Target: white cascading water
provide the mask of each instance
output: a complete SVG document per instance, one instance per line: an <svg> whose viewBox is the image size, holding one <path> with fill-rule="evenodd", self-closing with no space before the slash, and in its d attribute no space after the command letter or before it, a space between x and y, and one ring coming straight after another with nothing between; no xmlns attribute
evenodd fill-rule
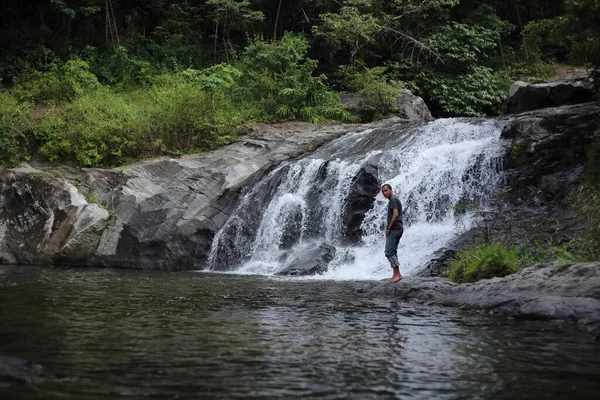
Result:
<svg viewBox="0 0 600 400"><path fill-rule="evenodd" d="M501 162L503 147L500 137L502 122L495 120L442 119L410 129L400 126L397 131L369 131L347 134L309 156L282 166L264 179L269 180L278 173L285 172L285 177L273 192L264 211L254 237L247 237L240 226L244 220L234 214L215 238L209 262L213 270L219 243L225 239L245 256L233 273L271 275L285 267L281 261L284 253L290 248L282 249L285 233L283 227L288 226L290 217L296 221L293 254L301 254L306 249L325 243L336 247L336 254L326 273L315 277L319 279L358 280L384 279L392 274L389 265L383 254L387 200L378 192L372 208L366 212L362 228L362 241L356 245L344 245L341 215L342 207L347 200L352 181L366 161L379 154L378 179L380 183L390 183L403 205L405 230L399 246L399 258L403 275L410 275L427 263L435 252L446 245L473 222L468 214L456 215L454 208L462 199L474 200L484 204L493 194L501 179ZM265 190L264 186L259 185L246 194L239 207L240 213L252 206L257 193ZM327 171L325 179L321 181L317 204L315 205L315 186L323 172L324 167ZM383 134L389 135L389 140L381 142Z"/></svg>

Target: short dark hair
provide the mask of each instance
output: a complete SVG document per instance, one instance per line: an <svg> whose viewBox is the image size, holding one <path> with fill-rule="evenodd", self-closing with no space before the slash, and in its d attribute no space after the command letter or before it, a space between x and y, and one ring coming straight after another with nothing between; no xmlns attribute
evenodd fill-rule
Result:
<svg viewBox="0 0 600 400"><path fill-rule="evenodd" d="M387 184L383 184L382 186L382 190L384 188L388 188L389 190L393 190L391 186L392 185L385 183Z"/></svg>

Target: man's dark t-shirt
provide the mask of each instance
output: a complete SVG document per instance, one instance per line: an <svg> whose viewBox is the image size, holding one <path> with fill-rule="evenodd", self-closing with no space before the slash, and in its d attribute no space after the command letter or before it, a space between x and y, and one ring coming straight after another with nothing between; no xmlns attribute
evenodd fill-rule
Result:
<svg viewBox="0 0 600 400"><path fill-rule="evenodd" d="M391 229L392 230L403 230L402 219L402 206L400 200L396 196L392 196L389 200L388 206L387 223L388 227L392 219L393 213L393 209L398 209L398 217L395 222Z"/></svg>

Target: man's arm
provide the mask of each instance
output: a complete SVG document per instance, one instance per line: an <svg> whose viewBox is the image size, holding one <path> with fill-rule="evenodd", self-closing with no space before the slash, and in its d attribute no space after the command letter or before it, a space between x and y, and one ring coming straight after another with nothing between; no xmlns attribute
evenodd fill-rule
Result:
<svg viewBox="0 0 600 400"><path fill-rule="evenodd" d="M395 223L399 215L399 211L397 208L393 208L393 212L392 217L390 223L387 228L387 230L390 230L392 228Z"/></svg>

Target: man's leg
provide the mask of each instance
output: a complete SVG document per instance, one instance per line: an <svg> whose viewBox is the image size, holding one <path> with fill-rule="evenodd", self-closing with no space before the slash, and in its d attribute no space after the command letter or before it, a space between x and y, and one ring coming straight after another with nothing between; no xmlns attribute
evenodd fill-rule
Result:
<svg viewBox="0 0 600 400"><path fill-rule="evenodd" d="M392 230L386 238L386 242L385 255L388 259L393 270L393 274L389 281L391 283L397 282L403 278L399 270L399 262L397 256L397 249L399 242L400 238L402 235L402 231Z"/></svg>

